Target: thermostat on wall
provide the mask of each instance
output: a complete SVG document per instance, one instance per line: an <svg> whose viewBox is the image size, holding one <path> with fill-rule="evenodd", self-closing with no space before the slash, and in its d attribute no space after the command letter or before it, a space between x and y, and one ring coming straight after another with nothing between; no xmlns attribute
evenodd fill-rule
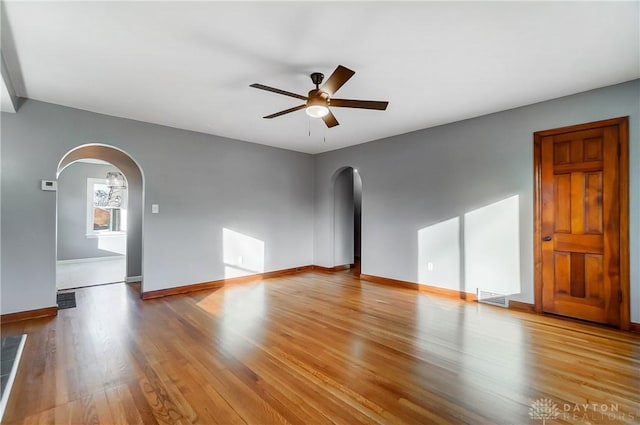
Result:
<svg viewBox="0 0 640 425"><path fill-rule="evenodd" d="M57 189L57 181L53 180L42 180L41 183L41 189L44 191L56 191Z"/></svg>

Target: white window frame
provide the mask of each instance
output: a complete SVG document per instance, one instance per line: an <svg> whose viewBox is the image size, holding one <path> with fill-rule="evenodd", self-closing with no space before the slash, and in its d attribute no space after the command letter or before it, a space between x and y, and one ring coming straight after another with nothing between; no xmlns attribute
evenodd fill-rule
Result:
<svg viewBox="0 0 640 425"><path fill-rule="evenodd" d="M126 213L127 199L127 190L123 189L123 201L121 211L121 231L111 231L110 229L104 230L94 230L94 204L93 206L95 184L97 184L106 186L106 180L98 178L87 178L87 185L86 210L86 236L89 238L108 236L118 236L126 234L126 221L127 217Z"/></svg>

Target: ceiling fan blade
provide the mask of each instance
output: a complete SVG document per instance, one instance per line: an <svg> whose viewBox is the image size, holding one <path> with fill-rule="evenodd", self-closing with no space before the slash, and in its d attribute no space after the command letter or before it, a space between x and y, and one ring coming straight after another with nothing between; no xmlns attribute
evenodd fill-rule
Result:
<svg viewBox="0 0 640 425"><path fill-rule="evenodd" d="M382 110L386 110L387 106L389 102L385 101L369 101L361 100L339 99L330 99L330 107L341 107L356 108L367 109Z"/></svg>
<svg viewBox="0 0 640 425"><path fill-rule="evenodd" d="M307 104L303 104L292 108L275 113L264 117L262 118L269 119L274 118L282 115L297 111L305 108Z"/></svg>
<svg viewBox="0 0 640 425"><path fill-rule="evenodd" d="M322 118L328 128L330 128L339 125L338 121L332 113L330 110L327 115L323 116Z"/></svg>
<svg viewBox="0 0 640 425"><path fill-rule="evenodd" d="M322 87L321 90L325 92L331 96L351 78L355 73L355 72L341 65L339 65L334 71L329 78Z"/></svg>
<svg viewBox="0 0 640 425"><path fill-rule="evenodd" d="M307 100L307 97L305 96L290 92L275 88L256 83L250 85L250 88L251 87L280 94L296 98L303 100Z"/></svg>

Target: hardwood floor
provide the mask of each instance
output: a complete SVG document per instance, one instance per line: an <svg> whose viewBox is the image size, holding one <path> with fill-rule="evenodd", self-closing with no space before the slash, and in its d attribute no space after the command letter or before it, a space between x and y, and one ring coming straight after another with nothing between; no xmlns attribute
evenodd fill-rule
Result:
<svg viewBox="0 0 640 425"><path fill-rule="evenodd" d="M29 333L24 353L3 423L118 424L543 424L541 415L559 413L556 418L545 423L640 423L640 339L638 335L571 321L511 311L398 288L392 288L360 281L347 271L331 274L311 272L141 302L136 286L120 284L77 289L77 309L60 310L57 317L2 325L3 336ZM541 419L529 417L532 403L546 397L556 404L557 411L533 410Z"/></svg>

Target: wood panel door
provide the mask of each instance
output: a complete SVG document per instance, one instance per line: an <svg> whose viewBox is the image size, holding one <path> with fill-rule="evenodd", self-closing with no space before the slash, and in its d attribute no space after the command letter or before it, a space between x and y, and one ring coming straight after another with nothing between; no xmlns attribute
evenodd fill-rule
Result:
<svg viewBox="0 0 640 425"><path fill-rule="evenodd" d="M540 298L536 300L538 310L615 326L628 327L628 271L628 260L626 228L628 219L627 206L627 168L621 164L626 157L627 143L623 133L627 131L626 119L617 119L536 133L537 208L536 229Z"/></svg>

